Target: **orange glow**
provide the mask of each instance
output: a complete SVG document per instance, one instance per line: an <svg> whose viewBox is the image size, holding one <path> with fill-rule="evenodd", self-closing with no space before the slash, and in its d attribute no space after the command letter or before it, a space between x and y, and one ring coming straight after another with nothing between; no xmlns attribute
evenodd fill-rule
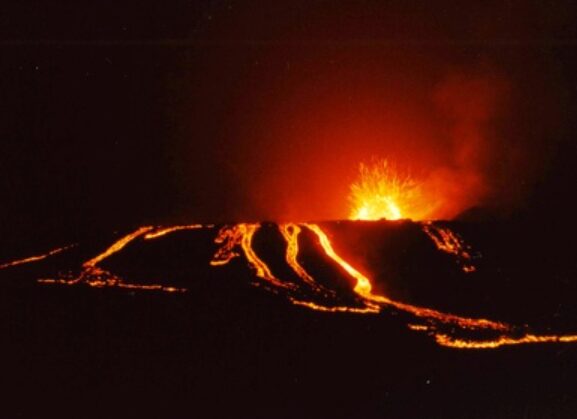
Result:
<svg viewBox="0 0 577 419"><path fill-rule="evenodd" d="M374 313L380 311L379 307L390 306L419 317L446 324L450 324L469 330L494 330L507 331L511 327L503 323L482 319L468 318L395 301L385 296L372 293L372 287L371 280L338 255L326 233L316 224L305 223L301 225L315 233L324 252L355 280L353 290L359 297L364 307L340 306L328 306L309 301L304 301L290 297L293 303L321 311L364 313ZM234 226L222 228L215 241L222 245L217 251L211 263L214 266L227 264L231 259L240 255L233 249L240 247L250 266L254 268L257 276L278 287L295 289L294 285L286 282L282 282L272 274L269 267L256 253L252 247L252 240L259 227L259 224L239 224ZM287 241L286 260L290 267L308 284L317 284L314 280L300 265L296 260L298 253L297 231L300 232L300 227L295 224L283 224L278 227ZM312 289L319 290L315 285Z"/></svg>
<svg viewBox="0 0 577 419"><path fill-rule="evenodd" d="M272 291L278 292L282 287L286 292L286 296L292 304L327 313L378 314L388 307L402 311L426 323L408 323L407 327L411 330L432 336L439 345L459 349L487 349L496 348L506 345L515 345L535 343L566 343L577 342L577 335L540 335L529 333L522 333L519 337L515 336L527 326L521 328L502 322L479 318L470 318L393 300L385 295L373 294L371 279L355 268L336 252L326 232L317 224L305 223L301 224L287 223L277 226L287 244L285 256L287 263L300 278L308 285L318 284L313 278L298 262L298 237L304 227L318 236L319 244L327 256L340 266L354 281L353 290L359 297L358 306L336 304L336 294L321 294L331 299L331 304L319 303L313 299L320 294L317 286L311 286L313 293L306 294L309 298L296 297L292 294L300 289L297 284L282 282L272 275L265 261L258 256L252 246L252 240L259 228L260 224L242 224L224 227L219 233L215 242L221 245L211 263L214 266L224 265L233 258L241 255L233 250L239 246L247 261L255 270L258 277L279 288ZM458 336L467 332L483 332L497 335L491 338L467 339ZM447 251L442 248L445 244L441 237L439 244L435 242L440 250ZM431 227L432 223L423 223L423 227ZM448 329L452 334L446 334Z"/></svg>
<svg viewBox="0 0 577 419"><path fill-rule="evenodd" d="M260 228L260 224L256 223L242 223L230 227L226 226L221 229L218 234L215 243L223 245L218 250L210 263L214 266L225 265L232 259L240 255L234 249L240 246L249 264L255 269L257 277L263 279L273 285L283 288L290 285L281 282L274 276L268 266L258 256L252 247L252 242L255 232Z"/></svg>
<svg viewBox="0 0 577 419"><path fill-rule="evenodd" d="M326 313L342 313L372 315L384 313L392 309L403 313L409 317L406 321L409 330L430 336L438 345L458 349L491 349L507 346L538 343L545 344L577 342L577 334L536 334L525 325L517 326L503 322L481 318L471 318L395 300L386 295L375 293L372 278L361 272L337 252L329 235L320 225L309 223L288 223L276 225L286 244L285 263L296 275L282 280L275 276L266 261L253 246L254 238L261 228L261 223L243 223L222 227L214 240L219 246L210 262L212 266L226 265L234 258L242 256L261 281L252 284L256 286L265 285L265 289L284 296L291 304ZM128 282L114 273L102 268L99 264L109 257L122 251L132 242L159 237L178 230L204 228L198 225L162 228L145 226L130 233L113 243L101 253L83 263L80 274L63 274L56 278L39 278L38 283L71 285L82 284L95 288L112 287L139 291L186 292L185 288L166 286L159 283L143 284ZM348 296L345 304L336 291L322 285L299 263L299 239L303 230L309 230L318 240L317 250L321 251L351 278L351 288L355 296L352 300ZM431 222L421 222L421 226L424 232L429 235L439 250L465 260L461 262L464 270L470 260L469 249L456 234L445 227L441 227ZM39 256L35 256L1 265L6 267L46 258L67 249L61 248ZM470 334L483 336L472 338Z"/></svg>
<svg viewBox="0 0 577 419"><path fill-rule="evenodd" d="M349 199L352 205L352 209L349 218L356 220L377 220L381 219L394 220L405 218L417 219L421 215L416 212L418 201L422 197L421 186L407 175L399 174L395 168L386 160L381 160L369 165L361 163L357 180L351 186Z"/></svg>
<svg viewBox="0 0 577 419"><path fill-rule="evenodd" d="M572 342L576 340L572 335L560 336L547 335L543 336L527 334L518 339L503 333L512 334L515 329L511 324L479 318L470 318L421 307L393 300L386 296L373 293L371 280L355 268L335 251L330 239L318 224L286 224L277 226L287 242L286 255L287 263L305 283L316 282L296 261L298 256L298 236L303 226L314 233L319 240L319 244L329 258L336 262L344 271L354 279L353 290L359 297L358 306L319 303L311 299L306 300L291 294L298 289L296 284L289 285L281 282L275 276L272 282L270 270L266 264L256 253L252 247L252 239L258 228L259 224L241 224L221 229L216 241L223 245L217 252L212 265L224 265L234 257L240 256L232 250L239 245L250 266L254 268L258 277L265 279L269 284L278 285L287 291L287 298L293 304L321 312L367 314L376 314L389 307L399 310L424 320L427 325L409 323L408 328L414 331L426 333L434 337L440 345L456 348L469 349L478 349L537 342ZM447 326L455 333L470 331L481 331L501 334L493 339L473 340L450 336L443 332ZM312 299L316 293L308 294Z"/></svg>
<svg viewBox="0 0 577 419"><path fill-rule="evenodd" d="M347 306L327 306L314 303L315 302L298 300L293 298L289 298L291 302L296 305L303 306L316 311L337 313L341 313L372 314L378 313L380 311L378 307L372 305L365 307L360 308Z"/></svg>
<svg viewBox="0 0 577 419"><path fill-rule="evenodd" d="M447 335L437 333L435 336L436 342L443 346L460 349L493 349L509 345L544 343L566 343L577 342L577 335L541 335L527 334L521 337L516 338L505 336L501 336L493 340L483 340L479 341L453 338Z"/></svg>
<svg viewBox="0 0 577 419"><path fill-rule="evenodd" d="M193 224L189 225L183 225L161 228L155 231L147 233L144 237L145 240L154 239L159 237L164 236L176 231L188 230L199 229L203 228L204 226L200 224Z"/></svg>
<svg viewBox="0 0 577 419"><path fill-rule="evenodd" d="M335 252L328 237L318 225L314 224L304 224L307 228L315 233L319 239L321 245L327 255L336 262L351 276L356 280L354 291L363 297L373 295L371 294L372 286L370 280L358 271L342 258Z"/></svg>
<svg viewBox="0 0 577 419"><path fill-rule="evenodd" d="M42 260L62 252L76 246L77 245L70 245L68 246L60 247L43 254L29 257L0 264L0 269L4 269L6 268L20 265L34 262Z"/></svg>
<svg viewBox="0 0 577 419"><path fill-rule="evenodd" d="M418 324L408 324L407 327L412 330L417 331L428 331L429 329L427 326Z"/></svg>
<svg viewBox="0 0 577 419"><path fill-rule="evenodd" d="M474 330L479 329L507 330L511 327L503 323L482 319L476 319L463 317L426 308L395 301L385 296L372 293L372 287L370 279L358 271L335 252L330 240L324 231L317 224L306 224L307 227L316 234L322 247L327 255L337 263L350 275L356 280L354 287L354 291L361 297L365 299L369 306L376 303L385 306L391 306L419 317L426 318L443 323L455 324L462 328Z"/></svg>
<svg viewBox="0 0 577 419"><path fill-rule="evenodd" d="M39 283L48 284L52 284L73 285L81 283L95 288L112 287L128 289L170 292L185 292L186 290L181 288L169 287L158 284L143 284L127 283L120 277L98 266L100 262L121 251L130 243L143 236L148 239L167 234L173 231L181 230L183 226L167 228L160 228L156 231L154 227L148 226L143 226L116 241L103 252L92 258L82 264L82 271L76 276L72 275L55 278L43 278L38 280Z"/></svg>
<svg viewBox="0 0 577 419"><path fill-rule="evenodd" d="M357 181L352 184L349 198L352 207L349 218L353 220L397 220L402 219L423 220L426 215L430 217L432 210L441 211L440 205L446 204L446 200L441 196L434 196L444 189L434 188L433 192L424 189L431 184L420 183L406 175L399 174L398 170L386 160L375 160L370 166L361 162ZM448 228L436 225L431 221L422 221L422 230L430 237L438 249L455 257L463 272L468 273L475 272L476 268L473 262L469 246L455 233Z"/></svg>
<svg viewBox="0 0 577 419"><path fill-rule="evenodd" d="M470 251L470 247L464 242L462 238L448 228L436 225L429 221L422 223L422 229L432 240L439 250L454 256L460 265L463 272L468 273L475 272L476 268L472 261L472 257Z"/></svg>
<svg viewBox="0 0 577 419"><path fill-rule="evenodd" d="M118 277L112 277L107 280L92 279L85 282L85 284L91 287L96 288L112 287L126 289L150 291L161 291L170 293L181 292L186 292L186 288L168 287L158 284L135 284L122 282ZM63 278L44 278L38 280L38 283L45 284L73 285L77 283L77 281Z"/></svg>
<svg viewBox="0 0 577 419"><path fill-rule="evenodd" d="M299 263L297 259L299 252L298 238L301 231L301 229L298 224L292 223L279 224L279 229L287 243L287 247L285 259L287 263L299 277L316 291L322 293L326 294L331 292L318 284L306 271ZM310 307L314 309L313 305L309 304ZM315 308L318 309L319 305ZM302 305L307 305L303 303Z"/></svg>
<svg viewBox="0 0 577 419"><path fill-rule="evenodd" d="M321 245L327 254L357 281L353 290L367 300L368 311L339 310L326 310L330 311L341 311L371 313L375 307L374 303L384 306L388 305L412 314L420 318L425 318L430 324L429 326L409 324L409 329L422 332L426 332L434 336L437 343L443 346L462 349L485 349L496 348L506 345L516 345L534 343L568 343L577 342L577 335L539 335L526 333L520 337L501 335L493 339L478 340L458 338L439 332L435 326L436 322L453 325L463 329L476 331L483 330L497 331L501 333L513 333L514 326L502 322L498 322L485 319L474 319L441 312L428 308L420 307L392 300L385 296L372 294L370 280L345 261L335 252L327 235L318 225L308 224L306 226L317 234ZM313 305L312 308L319 309Z"/></svg>
<svg viewBox="0 0 577 419"><path fill-rule="evenodd" d="M112 255L120 251L129 243L138 237L152 230L154 228L149 226L144 226L129 234L117 241L102 253L91 259L85 262L83 265L86 268L95 268L98 263Z"/></svg>

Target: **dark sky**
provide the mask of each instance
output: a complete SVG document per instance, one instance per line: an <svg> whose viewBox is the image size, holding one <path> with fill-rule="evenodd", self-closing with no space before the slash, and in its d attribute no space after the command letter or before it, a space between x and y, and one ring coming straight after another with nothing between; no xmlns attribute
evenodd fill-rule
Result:
<svg viewBox="0 0 577 419"><path fill-rule="evenodd" d="M0 173L0 234L4 237L51 237L152 223L298 218L339 218L347 215L346 194L359 162L375 155L391 158L416 170L456 179L479 179L483 185L462 202L493 207L500 213L528 219L569 217L575 209L572 196L575 182L575 117L577 113L577 9L572 2L508 1L497 2L323 1L239 2L235 1L109 2L13 2L0 5Z"/></svg>

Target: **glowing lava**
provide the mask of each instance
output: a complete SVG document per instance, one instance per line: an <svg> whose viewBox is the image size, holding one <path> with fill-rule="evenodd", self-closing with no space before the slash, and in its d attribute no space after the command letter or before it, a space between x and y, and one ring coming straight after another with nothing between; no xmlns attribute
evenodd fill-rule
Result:
<svg viewBox="0 0 577 419"><path fill-rule="evenodd" d="M299 284L282 282L282 286L286 291L286 295L293 304L324 312L364 314L376 314L392 308L406 313L424 323L408 323L407 327L411 330L428 334L440 345L460 349L487 349L496 348L506 345L514 345L534 343L564 343L577 342L577 335L539 335L526 331L526 326L519 327L502 322L479 318L471 318L396 301L387 296L373 293L373 287L370 279L355 268L336 252L330 239L324 230L317 224L308 223L300 224L289 223L277 225L287 243L286 256L287 263L306 284L316 284L315 280L298 262L298 236L303 227L315 234L324 253L346 272L353 280L352 287L357 296L361 306L351 305L329 305L316 302L315 298L318 293L309 293L309 300L302 300L293 295ZM257 256L251 245L252 239L260 228L260 224L251 224L247 231L245 223L230 227L223 227L216 241L223 246L218 249L212 264L216 266L226 264L234 257L241 255L233 249L239 247L250 265L256 270L257 276L271 283L270 275L277 282L281 282L267 269L261 267L267 264ZM318 291L319 287L313 286L312 289ZM481 337L472 336L481 334Z"/></svg>
<svg viewBox="0 0 577 419"><path fill-rule="evenodd" d="M471 252L471 248L459 235L448 228L437 225L430 221L421 223L422 229L432 240L437 248L437 249L455 257L463 272L468 273L475 272L476 268L473 262L473 257Z"/></svg>
<svg viewBox="0 0 577 419"><path fill-rule="evenodd" d="M334 295L334 291L327 289L316 282L312 276L308 274L298 261L299 249L298 239L302 229L298 224L292 223L287 223L279 225L279 229L287 244L286 254L285 259L287 263L299 277L315 291L315 292ZM303 301L301 305L306 305ZM297 300L292 301L296 302Z"/></svg>
<svg viewBox="0 0 577 419"><path fill-rule="evenodd" d="M68 246L60 247L39 255L27 257L22 259L15 260L1 264L0 265L0 269L3 269L11 267L39 261L43 260L49 257L65 251L77 245L70 245Z"/></svg>
<svg viewBox="0 0 577 419"><path fill-rule="evenodd" d="M191 225L181 225L163 228L158 229L152 232L149 232L143 237L148 240L153 239L164 236L176 231L202 229L204 226L200 224L193 224Z"/></svg>
<svg viewBox="0 0 577 419"><path fill-rule="evenodd" d="M217 267L228 265L234 260L246 262L256 277L252 284L285 297L292 304L321 312L363 314L376 314L394 311L403 315L409 330L427 334L439 345L461 349L489 349L503 346L536 343L564 343L577 342L577 335L565 334L536 334L525 325L519 326L495 320L468 317L394 300L391 296L375 292L373 279L355 267L340 254L325 228L313 223L295 223L267 224L269 240L280 240L285 249L283 261L267 262L268 248L259 246L255 248L255 237L263 231L261 223L241 223L221 226L214 240L216 247L210 266ZM389 163L383 160L371 166L360 165L360 179L351 186L352 220L367 220L413 218L422 231L433 243L437 250L453 257L463 272L472 273L476 271L473 261L481 254L472 250L459 235L442 222L423 221L417 208L425 203L421 185L407 176L397 174ZM82 263L80 272L63 274L55 278L42 278L37 281L44 284L86 285L93 287L115 287L136 290L150 290L181 293L187 289L167 286L160 283L149 284L133 283L102 267L101 263L136 241L143 243L180 231L213 229L214 225L191 224L168 227L143 226L120 238L99 254ZM321 257L322 263L329 263L348 280L349 286L346 290L340 285L333 289L330 281L319 282L303 263L301 246L304 234L314 245L306 251ZM6 269L42 260L71 248L65 247L40 255L1 264L0 269Z"/></svg>
<svg viewBox="0 0 577 419"><path fill-rule="evenodd" d="M254 247L254 239L261 230L262 225L258 223L242 223L222 227L214 239L218 246L210 265L216 267L229 264L233 259L244 259L260 282L253 283L286 298L291 304L322 312L360 314L376 314L396 311L404 314L407 318L406 323L409 330L430 335L439 345L460 349L490 349L505 346L540 343L566 343L577 342L577 335L567 334L539 334L529 330L527 326L517 326L503 322L480 318L471 318L394 300L390 296L375 293L372 279L357 269L337 251L327 231L318 224L308 223L270 224L277 230L285 245L285 264L295 275L281 279ZM104 260L121 252L132 243L139 240L143 243L182 230L212 229L214 226L205 226L195 225L158 228L148 226L142 227L120 238L99 254L84 262L80 274L63 274L56 278L44 278L37 281L42 284L85 285L92 287L114 287L134 290L182 292L187 289L167 286L160 283L152 284L142 284L130 282L99 266ZM303 231L317 239L316 251L320 251L341 270L342 274L349 278L351 295L343 298L343 291L322 285L306 270L301 261L301 248L299 244ZM464 257L449 244L454 244L448 229L429 222L419 223L427 234L432 235L437 248L452 255ZM63 248L40 255L0 265L1 270L41 260L67 249Z"/></svg>
<svg viewBox="0 0 577 419"><path fill-rule="evenodd" d="M417 316L444 323L453 323L461 327L468 329L482 329L505 330L510 328L503 323L490 321L485 319L473 319L440 312L432 309L420 307L395 301L383 295L373 294L371 281L367 276L363 275L336 253L326 233L317 224L306 224L306 226L318 236L320 243L326 254L344 269L351 277L355 279L354 290L358 295L366 300L366 304L373 307L375 303L385 306L390 306Z"/></svg>
<svg viewBox="0 0 577 419"><path fill-rule="evenodd" d="M396 220L403 218L418 218L416 211L417 200L421 198L421 186L408 175L399 174L387 160L381 160L369 165L362 163L359 168L358 180L352 184L349 197L352 207L349 219L358 220L377 220L381 219Z"/></svg>
<svg viewBox="0 0 577 419"><path fill-rule="evenodd" d="M128 245L137 239L142 238L146 240L156 239L176 231L197 229L205 227L196 223L191 225L183 225L164 228L148 226L143 226L119 239L101 253L83 263L81 272L77 274L70 273L62 275L57 278L43 278L38 280L39 283L48 284L62 284L66 285L83 284L93 287L99 288L106 287L112 287L136 290L146 290L170 292L184 292L186 289L167 286L160 284L149 284L129 283L119 276L99 266L100 263L111 256L120 252Z"/></svg>
<svg viewBox="0 0 577 419"><path fill-rule="evenodd" d="M232 226L225 226L219 232L215 242L222 245L213 258L210 265L217 266L226 264L231 260L240 254L234 250L236 247L240 247L250 265L255 269L257 277L261 278L272 285L283 288L290 285L283 283L274 276L266 263L261 260L253 249L252 242L254 235L261 225L254 223L242 223Z"/></svg>

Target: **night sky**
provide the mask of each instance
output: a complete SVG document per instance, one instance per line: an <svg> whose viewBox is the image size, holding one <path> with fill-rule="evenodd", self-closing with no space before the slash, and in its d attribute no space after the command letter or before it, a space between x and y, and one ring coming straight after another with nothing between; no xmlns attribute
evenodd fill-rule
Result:
<svg viewBox="0 0 577 419"><path fill-rule="evenodd" d="M542 344L473 351L446 348L406 326L432 316L412 317L399 306L384 304L380 315L323 312L297 306L290 287L269 288L245 244L280 278L298 279L280 226L264 221L319 221L344 259L376 280L372 290L402 303L515 324L507 336L517 339L526 330L545 335L576 333L575 184L577 173L577 4L572 1L413 1L405 0L133 1L5 1L0 4L0 261L0 383L6 403L0 409L6 417L38 417L52 411L63 417L179 417L181 408L191 416L222 417L412 417L423 418L574 417L577 406L577 351L574 345ZM413 175L441 203L438 218L455 218L449 222L321 222L349 217L348 194L360 163L383 158ZM312 229L303 228L295 262L322 284L334 285L337 298L352 292L350 271L315 240ZM472 247L459 244L459 261L478 262L476 273L466 273L428 232L437 225L462 236ZM213 223L149 240L138 226ZM218 230L234 245L211 264ZM160 293L158 286L185 287L187 292ZM263 221L249 226L229 226L242 221Z"/></svg>
<svg viewBox="0 0 577 419"><path fill-rule="evenodd" d="M1 6L0 21L0 171L0 230L5 244L21 241L58 242L61 238L154 223L343 218L347 216L347 192L359 163L373 156L387 157L418 172L441 172L454 179L475 179L475 189L463 201L460 211L472 206L487 208L492 216L533 221L557 227L574 213L575 141L577 107L576 6L570 2L509 1L472 4L446 1L424 2L390 1L327 2L317 1L247 2L226 1L118 2L91 1L85 2L10 2Z"/></svg>

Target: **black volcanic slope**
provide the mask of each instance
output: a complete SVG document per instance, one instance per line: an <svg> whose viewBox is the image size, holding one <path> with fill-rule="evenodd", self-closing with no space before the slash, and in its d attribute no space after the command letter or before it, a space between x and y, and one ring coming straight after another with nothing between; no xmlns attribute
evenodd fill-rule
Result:
<svg viewBox="0 0 577 419"><path fill-rule="evenodd" d="M65 417L239 417L448 418L573 417L577 407L577 344L528 345L486 350L462 350L440 347L430 337L407 330L404 314L391 310L378 314L324 313L293 305L282 293L252 286L256 277L242 256L219 268L208 265L216 249L218 227L179 231L151 240L136 240L100 264L129 283L154 284L187 289L182 293L37 283L37 279L58 277L75 270L123 235L109 234L87 240L73 248L43 260L0 270L0 315L4 417L60 416ZM478 316L532 326L549 333L577 332L575 261L569 250L548 239L547 232L512 224L488 223L446 223L472 246L476 271L466 275L451 256L438 251L417 223L406 222L321 222L340 254L373 279L374 289L400 301L469 316ZM302 232L300 262L315 279L344 295L350 291L350 280L321 253L311 233ZM263 224L253 241L253 248L280 279L291 277L284 261L285 244L275 224ZM8 261L47 250L14 246L5 252Z"/></svg>

